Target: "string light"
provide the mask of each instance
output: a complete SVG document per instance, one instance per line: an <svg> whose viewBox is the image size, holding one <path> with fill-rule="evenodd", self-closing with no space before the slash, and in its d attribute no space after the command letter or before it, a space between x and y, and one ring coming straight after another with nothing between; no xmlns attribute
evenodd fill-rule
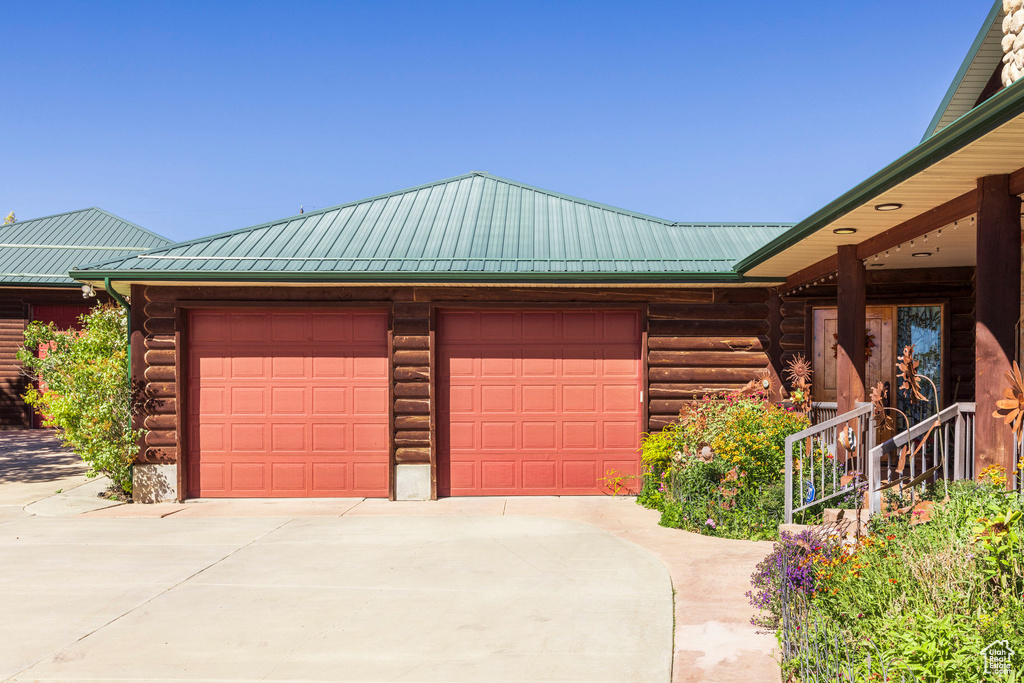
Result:
<svg viewBox="0 0 1024 683"><path fill-rule="evenodd" d="M886 258L888 258L890 254L890 251L888 250L886 250L885 255Z"/></svg>
<svg viewBox="0 0 1024 683"><path fill-rule="evenodd" d="M901 244L898 244L896 250L898 253L901 249Z"/></svg>
<svg viewBox="0 0 1024 683"><path fill-rule="evenodd" d="M955 231L958 227L958 221L955 221L954 224L954 229Z"/></svg>
<svg viewBox="0 0 1024 683"><path fill-rule="evenodd" d="M923 240L926 244L928 241L928 234L926 233L923 237Z"/></svg>
<svg viewBox="0 0 1024 683"><path fill-rule="evenodd" d="M940 227L937 232L937 238L941 238L942 234L942 231Z"/></svg>
<svg viewBox="0 0 1024 683"><path fill-rule="evenodd" d="M877 254L874 255L874 260L875 262L879 261L879 255Z"/></svg>
<svg viewBox="0 0 1024 683"><path fill-rule="evenodd" d="M910 242L910 247L913 248L914 248L915 244L915 242L916 241L912 240Z"/></svg>

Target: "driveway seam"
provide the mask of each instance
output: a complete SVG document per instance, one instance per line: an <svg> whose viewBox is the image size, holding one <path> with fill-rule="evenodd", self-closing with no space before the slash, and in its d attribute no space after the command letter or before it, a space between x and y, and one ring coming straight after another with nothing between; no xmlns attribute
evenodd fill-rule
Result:
<svg viewBox="0 0 1024 683"><path fill-rule="evenodd" d="M188 581L196 577L267 536L294 521L295 517L290 517L281 524L261 534L247 543L236 548L219 559L211 563L122 613L70 642L63 645L10 676L7 680L14 680L19 676L64 650L122 619L137 610Z"/></svg>

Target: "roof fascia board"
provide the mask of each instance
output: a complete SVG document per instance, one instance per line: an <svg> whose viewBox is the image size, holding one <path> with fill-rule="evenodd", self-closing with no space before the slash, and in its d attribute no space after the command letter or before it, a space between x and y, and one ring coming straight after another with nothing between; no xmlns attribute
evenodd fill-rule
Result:
<svg viewBox="0 0 1024 683"><path fill-rule="evenodd" d="M293 282L297 283L360 282L393 282L397 284L444 282L514 284L518 282L584 282L598 284L605 282L751 282L779 282L781 278L745 277L738 273L660 272L600 273L523 273L515 275L474 272L461 273L455 272L421 272L399 273L373 272L340 273L322 272L247 272L187 271L177 272L155 271L72 271L69 276L79 281L96 281L108 278L112 281L152 281L188 283L205 281L218 282Z"/></svg>
<svg viewBox="0 0 1024 683"><path fill-rule="evenodd" d="M1024 78L1000 92L849 191L799 223L791 230L752 253L734 266L737 271L743 273L780 253L874 198L961 149L1024 112Z"/></svg>
<svg viewBox="0 0 1024 683"><path fill-rule="evenodd" d="M922 141L926 140L934 134L938 124L970 69L992 26L1002 7L1002 0L996 0L965 58L925 132Z"/></svg>

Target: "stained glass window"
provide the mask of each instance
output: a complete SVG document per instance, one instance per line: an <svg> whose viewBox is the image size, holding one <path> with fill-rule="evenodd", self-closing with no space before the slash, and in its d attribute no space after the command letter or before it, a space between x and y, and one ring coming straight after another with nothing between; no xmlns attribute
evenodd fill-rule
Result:
<svg viewBox="0 0 1024 683"><path fill-rule="evenodd" d="M915 358L919 361L918 373L932 380L936 390L941 391L942 355L942 306L907 306L897 308L897 354L901 355L905 346L914 345ZM941 393L936 398L931 383L921 380L921 391L927 398L928 402L915 402L911 401L909 392L897 390L897 407L908 415L913 423L919 422L928 416L934 414L936 401L941 405ZM897 379L897 388L903 382Z"/></svg>

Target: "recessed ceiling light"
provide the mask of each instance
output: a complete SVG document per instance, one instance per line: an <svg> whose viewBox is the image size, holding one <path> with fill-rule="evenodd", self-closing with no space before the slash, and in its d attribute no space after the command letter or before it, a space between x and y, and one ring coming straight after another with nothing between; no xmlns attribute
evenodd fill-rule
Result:
<svg viewBox="0 0 1024 683"><path fill-rule="evenodd" d="M881 267L885 264L881 263L871 263L870 262L869 267Z"/></svg>
<svg viewBox="0 0 1024 683"><path fill-rule="evenodd" d="M904 206L900 203L885 203L874 206L877 211L893 211L901 209Z"/></svg>
<svg viewBox="0 0 1024 683"><path fill-rule="evenodd" d="M931 252L916 252L911 255L914 257L929 257L932 255Z"/></svg>
<svg viewBox="0 0 1024 683"><path fill-rule="evenodd" d="M844 228L837 228L833 230L833 234L844 235L853 234L857 232L857 229L853 228L846 227Z"/></svg>

